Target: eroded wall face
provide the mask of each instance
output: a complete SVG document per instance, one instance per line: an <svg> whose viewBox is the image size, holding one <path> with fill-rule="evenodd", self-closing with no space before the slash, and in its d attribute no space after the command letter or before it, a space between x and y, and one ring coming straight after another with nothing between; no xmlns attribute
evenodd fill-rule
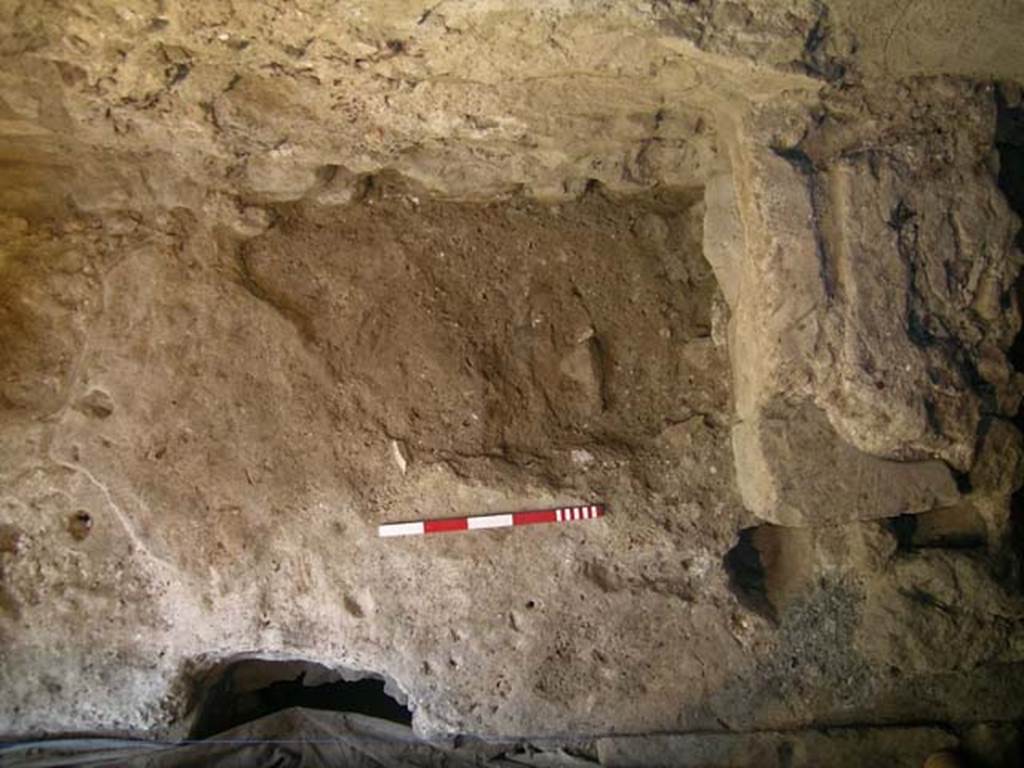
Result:
<svg viewBox="0 0 1024 768"><path fill-rule="evenodd" d="M407 697L419 730L502 736L785 729L813 725L1010 720L1021 716L1022 606L1011 499L1023 476L1017 414L1023 382L1007 354L1019 332L1017 218L997 185L996 110L1020 109L1019 89L970 81L992 71L987 54L935 61L942 30L911 28L909 41L931 52L918 58L863 53L890 45L843 3L626 7L419 7L185 10L96 5L47 14L23 9L7 18L0 134L0 480L0 731L185 730L203 675L234 655L272 656L379 674ZM602 521L412 539L378 540L378 523L590 502L609 506Z"/></svg>
<svg viewBox="0 0 1024 768"><path fill-rule="evenodd" d="M437 201L394 181L376 179L348 206L287 205L268 208L265 232L243 239L222 225L181 214L161 232L137 223L121 235L120 258L107 263L85 235L66 234L53 247L76 254L75 268L90 275L59 296L63 273L42 266L35 251L13 254L7 266L26 300L12 303L4 337L7 393L5 464L13 469L6 524L25 546L4 569L11 635L11 687L35 685L15 673L45 665L50 649L20 641L38 636L67 643L67 666L45 708L56 718L91 701L108 708L140 691L118 686L124 658L146 659L154 677L175 678L182 660L249 650L328 660L386 673L407 691L420 716L459 730L533 730L590 696L574 727L596 727L617 699L656 686L637 723L657 722L677 666L674 656L657 654L663 622L682 623L710 653L724 632L676 610L703 599L730 600L714 566L729 546L741 510L731 479L729 365L722 339L726 310L700 246L703 208L699 190L613 198L597 186L577 200L551 206L519 198L485 205ZM620 522L489 533L429 541L376 539L380 522L555 506L576 500L604 501ZM41 360L18 329L45 327L65 356ZM46 595L61 593L76 617L55 626ZM90 661L94 648L123 642L120 661ZM24 382L49 377L55 390L34 390Z"/></svg>

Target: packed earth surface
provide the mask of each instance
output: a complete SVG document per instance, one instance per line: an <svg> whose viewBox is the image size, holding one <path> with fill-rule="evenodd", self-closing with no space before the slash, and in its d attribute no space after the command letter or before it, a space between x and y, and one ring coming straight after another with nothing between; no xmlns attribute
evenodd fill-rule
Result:
<svg viewBox="0 0 1024 768"><path fill-rule="evenodd" d="M212 735L294 684L324 706L381 691L371 714L409 720L419 738L499 744L531 765L686 766L916 766L940 753L994 768L1024 761L1024 457L1021 216L1024 204L1024 4L1007 2L820 0L479 0L125 1L0 2L0 736L13 740L72 733L171 739ZM420 537L379 538L379 524L602 503L601 519Z"/></svg>

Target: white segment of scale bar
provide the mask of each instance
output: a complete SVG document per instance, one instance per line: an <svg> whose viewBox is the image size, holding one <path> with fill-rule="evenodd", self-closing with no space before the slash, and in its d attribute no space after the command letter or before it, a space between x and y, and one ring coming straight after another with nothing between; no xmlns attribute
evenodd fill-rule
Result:
<svg viewBox="0 0 1024 768"><path fill-rule="evenodd" d="M379 525L379 537L389 537L411 535L421 535L425 533L425 527L422 521L416 522Z"/></svg>
<svg viewBox="0 0 1024 768"><path fill-rule="evenodd" d="M467 525L469 529L481 529L514 526L513 514L499 514L493 515L471 517L467 518Z"/></svg>

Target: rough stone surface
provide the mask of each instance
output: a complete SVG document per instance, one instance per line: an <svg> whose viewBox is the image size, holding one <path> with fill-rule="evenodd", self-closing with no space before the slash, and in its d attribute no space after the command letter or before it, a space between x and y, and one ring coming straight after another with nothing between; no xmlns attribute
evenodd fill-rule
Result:
<svg viewBox="0 0 1024 768"><path fill-rule="evenodd" d="M0 733L79 731L184 734L193 715L197 681L235 655L290 659L382 675L410 704L419 733L552 738L678 731L717 732L699 747L736 764L825 764L819 754L912 756L986 741L985 723L1009 745L1011 721L1024 717L1024 616L1014 501L1024 456L1016 419L1024 383L1011 352L1020 329L1018 228L995 131L1021 100L1023 10L1015 3L768 2L366 2L108 3L0 3ZM588 501L609 504L601 522L417 539L378 540L377 523ZM790 753L781 730L912 724L950 727L863 731L862 737L810 736Z"/></svg>
<svg viewBox="0 0 1024 768"><path fill-rule="evenodd" d="M901 514L923 512L954 503L959 496L952 474L945 464L938 460L901 462L882 458L860 451L837 435L824 413L809 403L794 407L774 403L767 406L758 419L756 436L748 436L749 425L741 424L734 428L734 443L738 449L747 450L750 443L756 442L761 451L743 469L756 467L756 471L744 473L739 481L745 497L760 499L762 504L752 508L765 519L784 525L828 524L866 517L888 518ZM754 464L762 456L764 464Z"/></svg>
<svg viewBox="0 0 1024 768"><path fill-rule="evenodd" d="M674 735L639 738L615 737L599 740L598 745L601 764L614 768L706 768L710 766L763 766L767 768L792 768L828 765L837 768L859 768L870 765L883 765L895 768L919 768L932 753L956 746L957 740L952 734L936 728L894 728L890 729L860 729L853 731L826 731L789 734L769 732L745 735Z"/></svg>

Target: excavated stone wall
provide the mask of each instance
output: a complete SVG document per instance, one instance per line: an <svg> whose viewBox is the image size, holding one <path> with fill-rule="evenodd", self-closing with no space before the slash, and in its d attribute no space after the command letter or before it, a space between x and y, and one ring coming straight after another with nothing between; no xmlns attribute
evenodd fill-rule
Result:
<svg viewBox="0 0 1024 768"><path fill-rule="evenodd" d="M1020 109L1022 11L1007 3L710 2L379 3L257 2L171 4L143 2L4 3L0 16L0 732L17 735L77 730L184 734L196 712L198 682L234 657L284 658L380 676L409 703L419 733L554 738L649 732L761 732L759 750L789 728L1008 722L1024 718L1024 608L1011 499L1024 477L1017 417L1024 380L1007 355L1019 333L1020 221L1001 189L996 110ZM597 523L418 539L378 540L377 523L591 501L609 505ZM602 746L629 764L630 742ZM920 737L947 747L945 730Z"/></svg>

